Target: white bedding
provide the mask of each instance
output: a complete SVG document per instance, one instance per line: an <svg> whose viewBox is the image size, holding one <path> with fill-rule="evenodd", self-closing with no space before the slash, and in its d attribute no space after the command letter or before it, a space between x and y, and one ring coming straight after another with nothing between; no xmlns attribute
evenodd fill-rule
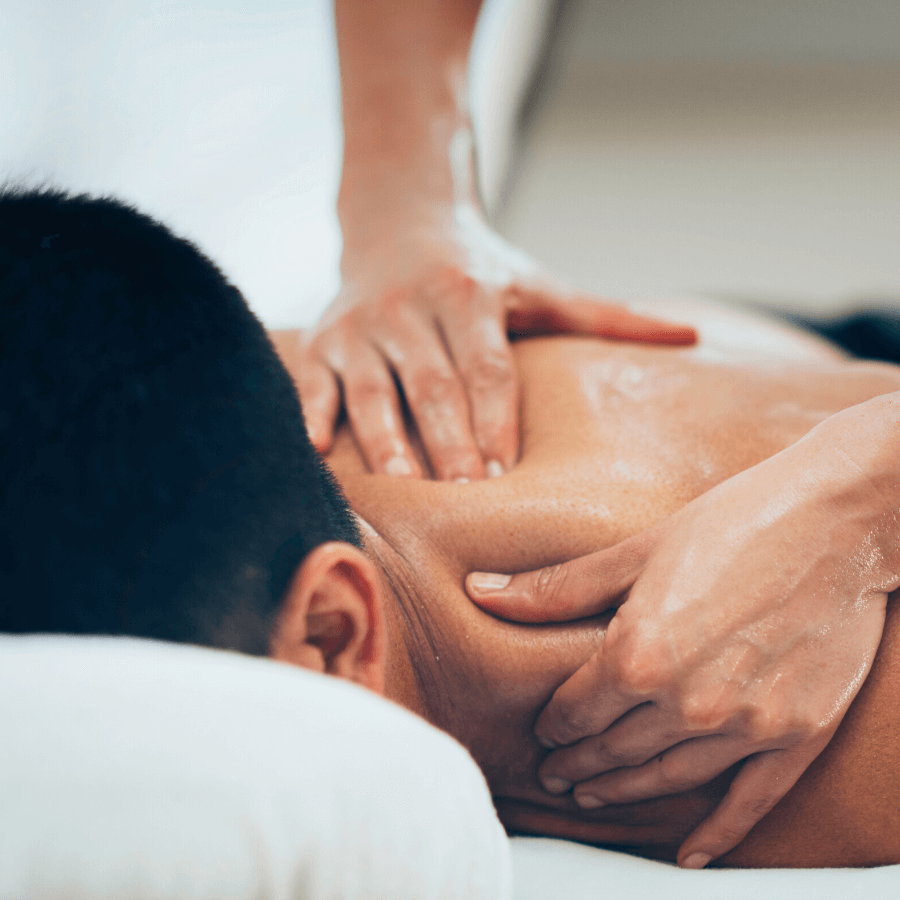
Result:
<svg viewBox="0 0 900 900"><path fill-rule="evenodd" d="M34 636L0 636L0 896L4 900L120 900L221 898L225 900L371 900L507 900L510 891L509 844L493 810L484 778L464 749L451 738L400 707L352 684L273 662L222 652L141 640Z"/></svg>
<svg viewBox="0 0 900 900"><path fill-rule="evenodd" d="M514 884L514 900L601 900L768 900L897 900L900 896L900 865L871 869L772 869L766 870L714 869L699 871L681 870L670 864L641 859L621 853L554 839L517 837L512 840Z"/></svg>
<svg viewBox="0 0 900 900"><path fill-rule="evenodd" d="M816 896L817 900L900 897L900 865L870 870L745 870L686 872L669 865L559 840L506 837L496 819L482 775L461 745L406 711L353 685L278 664L227 653L139 640L34 636L0 638L0 900L150 900L289 900L595 900L659 900Z"/></svg>

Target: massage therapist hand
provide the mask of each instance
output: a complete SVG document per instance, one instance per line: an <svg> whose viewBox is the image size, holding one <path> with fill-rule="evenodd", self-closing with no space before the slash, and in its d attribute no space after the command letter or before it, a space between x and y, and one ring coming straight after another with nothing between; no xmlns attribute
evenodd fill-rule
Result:
<svg viewBox="0 0 900 900"><path fill-rule="evenodd" d="M532 261L493 232L482 217L475 187L474 143L467 103L467 62L480 5L479 0L335 0L335 21L340 64L344 150L338 212L343 235L342 290L317 328L306 333L291 352L309 433L318 450L328 450L341 405L371 471L400 475L423 474L408 438L400 398L405 397L435 477L442 479L478 478L510 469L517 456L517 383L507 332L579 332L637 340L692 343L693 329L659 323L573 292L541 274Z"/></svg>
<svg viewBox="0 0 900 900"><path fill-rule="evenodd" d="M557 793L575 785L574 798L584 809L678 793L707 782L736 763L743 762L720 806L688 836L678 853L679 864L697 868L732 849L789 790L831 738L868 673L880 642L889 593L900 585L900 480L896 449L900 444L900 395L886 395L831 417L790 448L717 486L653 528L614 547L559 566L513 577L507 586L484 592L474 572L466 580L470 596L488 612L516 621L541 622L584 618L618 606L601 647L555 694L536 722L537 735L553 749L538 773L546 788Z"/></svg>
<svg viewBox="0 0 900 900"><path fill-rule="evenodd" d="M517 459L517 379L507 333L575 332L640 341L687 344L695 340L692 328L670 325L572 291L541 273L534 262L491 230L472 203L430 209L426 218L381 202L382 232L371 245L344 250L342 290L315 331L305 333L297 367L299 390L311 439L321 452L329 447L342 396L349 422L371 470L396 475L422 475L407 437L395 375L403 390L435 476L440 479L479 478L509 470Z"/></svg>

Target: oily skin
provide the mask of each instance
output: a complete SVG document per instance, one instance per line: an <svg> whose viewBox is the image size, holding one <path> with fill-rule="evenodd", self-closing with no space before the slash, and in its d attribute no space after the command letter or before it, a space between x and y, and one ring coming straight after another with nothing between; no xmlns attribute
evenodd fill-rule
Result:
<svg viewBox="0 0 900 900"><path fill-rule="evenodd" d="M375 531L368 541L396 599L388 638L394 649L388 692L461 739L485 771L505 823L512 829L637 848L642 854L672 858L681 840L711 811L726 789L731 773L696 791L673 797L588 811L578 809L570 795L552 796L542 790L535 774L546 753L534 736L534 721L552 694L591 654L603 638L607 617L535 627L496 620L467 600L462 583L468 571L526 571L607 547L647 529L714 485L796 441L820 421L840 409L896 389L900 380L892 367L845 363L810 346L794 346L792 359L756 356L742 360L713 340L693 351L646 348L562 337L523 342L514 349L523 387L521 462L504 478L464 485L397 479L369 474L349 433L340 434L330 460L356 510ZM900 848L890 843L900 831L891 774L900 764L895 735L900 724L897 707L896 615L889 611L882 648L867 681L834 740L785 799L723 863L735 865L869 865L900 860Z"/></svg>
<svg viewBox="0 0 900 900"><path fill-rule="evenodd" d="M507 588L487 595L488 604L470 591L476 575L466 578L471 598L495 616L525 622L574 620L617 608L602 645L584 667L556 691L534 727L541 740L564 745L549 755L538 774L547 790L562 794L572 787L578 804L587 809L680 793L702 785L743 761L722 803L681 845L679 863L696 869L733 849L788 791L830 741L865 680L881 644L890 592L900 586L897 535L898 487L895 451L900 437L900 396L890 392L833 415L790 447L719 484L652 529L595 554L512 579ZM539 586L519 603L520 615L510 615L507 600L521 582Z"/></svg>

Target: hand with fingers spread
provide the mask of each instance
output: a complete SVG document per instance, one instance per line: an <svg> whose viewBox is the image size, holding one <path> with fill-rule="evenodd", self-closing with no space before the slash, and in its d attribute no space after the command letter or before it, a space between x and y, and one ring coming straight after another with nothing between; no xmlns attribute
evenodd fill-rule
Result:
<svg viewBox="0 0 900 900"><path fill-rule="evenodd" d="M493 232L482 217L475 187L473 138L466 97L466 66L480 4L477 0L424 3L419 0L335 0L335 20L340 63L344 153L338 211L343 234L342 289L319 326L306 334L296 352L295 374L311 440L320 451L328 450L342 405L366 462L375 473L422 475L405 428L401 396L412 414L431 470L440 479L472 479L508 471L517 457L517 384L507 332L579 332L633 340L692 344L695 331L632 314L627 309L580 296L541 275L532 261Z"/></svg>
<svg viewBox="0 0 900 900"><path fill-rule="evenodd" d="M540 273L530 258L493 233L473 206L458 205L426 225L412 226L400 215L388 238L364 253L345 253L342 291L318 329L306 337L297 366L298 385L311 438L319 450L327 449L342 397L350 425L372 471L398 475L422 474L408 441L395 377L399 381L435 476L440 479L473 479L508 471L517 460L517 379L507 333L575 332L646 341L688 343L694 339L694 330L635 315L622 307L577 294Z"/></svg>
<svg viewBox="0 0 900 900"><path fill-rule="evenodd" d="M722 483L655 527L606 550L548 569L511 577L472 572L465 583L470 597L488 612L511 620L535 623L576 619L616 608L601 648L555 694L537 720L536 733L551 750L539 771L544 787L555 794L573 788L574 800L585 809L679 793L698 786L741 762L727 795L714 812L687 837L677 855L681 866L701 867L732 849L789 790L830 740L866 677L880 643L889 594L900 586L900 472L895 449L900 443L900 396L888 394L829 418L792 447Z"/></svg>

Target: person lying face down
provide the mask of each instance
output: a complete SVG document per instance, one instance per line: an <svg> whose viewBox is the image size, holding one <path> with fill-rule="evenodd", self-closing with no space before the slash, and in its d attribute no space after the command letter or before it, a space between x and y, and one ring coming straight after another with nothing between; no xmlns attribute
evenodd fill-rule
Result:
<svg viewBox="0 0 900 900"><path fill-rule="evenodd" d="M804 339L781 335L778 353L743 353L712 338L696 351L645 348L570 338L520 342L515 349L523 390L521 459L515 470L498 479L461 485L367 474L349 434L341 434L328 461L345 493L309 445L289 375L240 296L196 250L144 217L110 202L45 195L0 198L4 410L2 551L10 598L0 613L0 630L127 634L255 652L359 682L417 711L464 742L485 772L504 822L513 830L570 837L671 859L682 838L722 797L729 775L690 794L588 811L542 790L535 773L546 752L533 736L534 719L553 693L601 643L609 616L546 626L518 625L492 618L469 600L462 586L467 572L532 570L612 544L664 518L706 489L786 446L834 411L899 387L894 367L850 364ZM877 662L835 739L783 801L725 861L737 865L859 865L898 861L898 621L892 606ZM781 334L741 325L740 344Z"/></svg>
<svg viewBox="0 0 900 900"><path fill-rule="evenodd" d="M521 341L514 346L521 385L522 446L518 466L505 477L467 484L395 479L368 473L349 433L344 430L328 459L355 511L367 525L363 535L386 580L387 692L463 741L486 774L503 821L513 830L629 847L671 859L684 837L719 802L735 770L701 789L663 799L581 810L569 794L552 797L542 790L535 773L547 753L534 736L534 721L556 690L596 651L612 614L563 623L528 625L493 618L469 599L463 585L468 572L527 572L608 547L648 529L715 485L792 444L833 413L899 387L900 369L891 365L851 362L806 336L707 308L699 313L705 343L690 349L659 348L568 337ZM875 665L837 735L792 791L723 862L734 865L834 866L883 864L900 860L900 747L898 741L900 682L900 616L892 603ZM672 316L683 321L691 311L684 305Z"/></svg>

